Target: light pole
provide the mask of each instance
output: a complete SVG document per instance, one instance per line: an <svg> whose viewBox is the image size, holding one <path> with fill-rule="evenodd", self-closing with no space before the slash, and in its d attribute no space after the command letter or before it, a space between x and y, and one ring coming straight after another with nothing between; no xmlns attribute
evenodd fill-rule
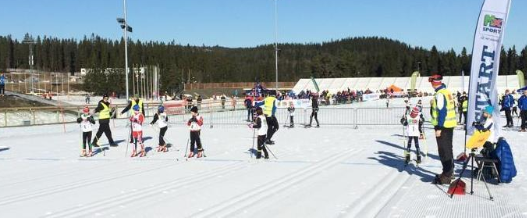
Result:
<svg viewBox="0 0 527 218"><path fill-rule="evenodd" d="M129 91L128 72L128 66L127 47L127 32L132 32L132 27L128 25L127 21L127 17L126 0L123 0L124 16L124 18L117 18L117 21L120 25L123 30L124 34L125 52L125 71L126 91L126 98L128 101L129 97Z"/></svg>
<svg viewBox="0 0 527 218"><path fill-rule="evenodd" d="M275 6L275 80L276 78L275 83L276 92L278 92L278 51L279 51L277 46L278 36L278 29L277 12L277 0L274 0Z"/></svg>
<svg viewBox="0 0 527 218"><path fill-rule="evenodd" d="M26 34L22 43L29 44L29 56L28 61L30 69L31 88L31 89L30 93L34 93L33 77L33 73L32 70L34 62L33 55L33 44L35 44L35 43L32 37L27 34Z"/></svg>

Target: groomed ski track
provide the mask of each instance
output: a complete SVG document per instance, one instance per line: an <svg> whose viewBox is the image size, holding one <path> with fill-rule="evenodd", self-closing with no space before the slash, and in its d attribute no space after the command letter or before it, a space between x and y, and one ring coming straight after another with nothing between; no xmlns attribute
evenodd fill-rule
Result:
<svg viewBox="0 0 527 218"><path fill-rule="evenodd" d="M189 131L182 125L170 126L166 137L174 146L169 153L156 153L157 137L153 129L145 125L146 146L154 148L143 158L130 158L131 144L125 157L126 141L120 142L119 147L109 147L104 156L102 152L91 158L80 158L80 137L77 125L70 124L66 126L67 132L63 134L61 125L27 127L2 129L1 144L11 148L0 152L0 217L472 217L527 217L527 193L524 170L525 136L515 132L503 132L513 148L518 175L511 184L489 185L495 200L490 202L483 183L475 181L474 195L456 196L452 200L445 193L447 187L431 185L432 177L441 170L435 139L431 137L427 140L429 156L417 169L413 162L405 168L403 161L403 143L400 126L361 126L357 128L324 126L322 121L322 128L281 128L274 138L277 144L269 146L279 159L261 160L251 159L248 151L252 146L252 130L244 126L204 128L201 135L208 158L186 160L183 156ZM118 121L112 131L115 140L126 140L128 132L124 121ZM462 150L463 131L455 131L455 156ZM427 128L426 135L431 136L434 130ZM461 165L457 163L456 171L461 171ZM107 143L103 135L102 144Z"/></svg>

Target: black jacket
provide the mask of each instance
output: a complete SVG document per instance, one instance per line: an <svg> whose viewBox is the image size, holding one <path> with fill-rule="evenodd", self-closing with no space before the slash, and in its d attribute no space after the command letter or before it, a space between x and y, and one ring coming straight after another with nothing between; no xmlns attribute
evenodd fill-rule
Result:
<svg viewBox="0 0 527 218"><path fill-rule="evenodd" d="M134 100L130 101L129 101L128 105L121 111L121 114L123 114L130 110L132 106L132 101L136 101ZM142 110L142 112L141 110L142 114L146 116L144 109L144 104L140 105L140 106ZM137 100L136 103L138 103Z"/></svg>

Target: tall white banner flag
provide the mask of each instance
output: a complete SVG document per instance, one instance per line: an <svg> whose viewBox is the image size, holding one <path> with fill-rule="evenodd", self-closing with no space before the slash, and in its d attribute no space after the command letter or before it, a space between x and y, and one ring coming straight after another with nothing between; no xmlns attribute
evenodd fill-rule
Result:
<svg viewBox="0 0 527 218"><path fill-rule="evenodd" d="M471 126L474 121L480 121L483 115L483 111L488 104L494 106L494 123L492 132L496 141L500 135L500 109L496 84L499 72L499 65L501 48L511 2L511 0L485 0L478 20L474 41L469 88L469 101L467 129L469 135L473 135L474 127Z"/></svg>

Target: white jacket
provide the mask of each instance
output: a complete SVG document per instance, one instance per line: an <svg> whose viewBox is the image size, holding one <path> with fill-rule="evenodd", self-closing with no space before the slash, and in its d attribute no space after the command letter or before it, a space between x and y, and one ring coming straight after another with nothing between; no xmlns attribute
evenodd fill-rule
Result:
<svg viewBox="0 0 527 218"><path fill-rule="evenodd" d="M257 133L259 136L266 135L267 133L268 128L266 118L264 115L259 115L257 118L256 122L258 122L258 118L259 119L261 123L261 127L259 128L257 128Z"/></svg>

